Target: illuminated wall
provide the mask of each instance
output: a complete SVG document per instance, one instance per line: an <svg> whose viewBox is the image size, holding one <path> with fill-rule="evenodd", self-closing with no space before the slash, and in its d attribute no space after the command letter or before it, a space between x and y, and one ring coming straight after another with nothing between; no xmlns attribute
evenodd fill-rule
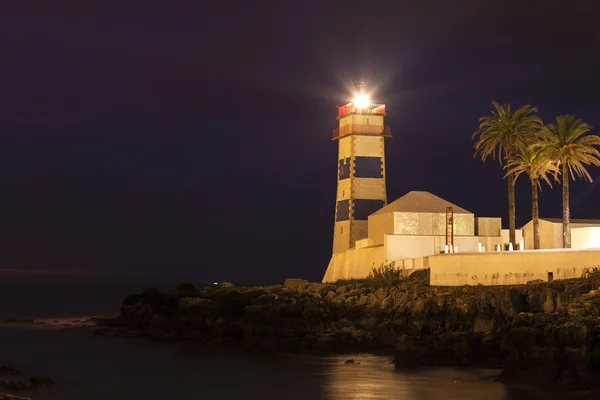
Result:
<svg viewBox="0 0 600 400"><path fill-rule="evenodd" d="M581 249L600 248L600 227L584 227L580 228L572 228L571 231L571 244L573 249ZM598 264L600 265L600 260L598 260Z"/></svg>
<svg viewBox="0 0 600 400"><path fill-rule="evenodd" d="M350 249L343 253L333 254L330 260L323 282L334 282L340 279L357 279L367 277L373 268L379 268L385 264L385 259L384 246L370 246Z"/></svg>
<svg viewBox="0 0 600 400"><path fill-rule="evenodd" d="M421 257L439 254L445 250L445 236L430 236L408 235L385 235L385 247L386 259L388 263L394 261L405 259ZM500 244L501 240L500 236L494 237L459 236L454 238L454 244L458 249L459 252L478 252L478 243L480 243L488 249L492 250L496 244Z"/></svg>
<svg viewBox="0 0 600 400"><path fill-rule="evenodd" d="M421 212L417 213L407 212L394 212L394 227L393 234L410 235L445 235L446 227L446 213L427 213ZM454 222L453 227L455 236L474 236L474 214L454 214L453 218Z"/></svg>
<svg viewBox="0 0 600 400"><path fill-rule="evenodd" d="M549 250L498 252L461 254L449 254L426 257L423 263L424 267L430 268L431 285L444 286L481 285L508 285L523 284L533 280L548 281L548 273L552 272L554 279L563 279L580 277L583 270L588 267L597 265L600 258L600 249L592 250Z"/></svg>
<svg viewBox="0 0 600 400"><path fill-rule="evenodd" d="M394 230L394 217L393 213L385 213L383 214L378 214L369 216L368 221L368 228L369 238L374 244L379 245L384 245L384 238L386 234L393 234Z"/></svg>
<svg viewBox="0 0 600 400"><path fill-rule="evenodd" d="M501 225L501 218L491 217L477 217L476 220L476 234L479 236L499 236L502 228Z"/></svg>
<svg viewBox="0 0 600 400"><path fill-rule="evenodd" d="M598 247L596 242L600 225L595 224L571 222L571 248L576 249L584 249ZM563 247L563 231L561 222L552 222L540 218L540 249L559 249ZM529 221L523 228L525 243L525 249L529 250L533 248L533 221Z"/></svg>

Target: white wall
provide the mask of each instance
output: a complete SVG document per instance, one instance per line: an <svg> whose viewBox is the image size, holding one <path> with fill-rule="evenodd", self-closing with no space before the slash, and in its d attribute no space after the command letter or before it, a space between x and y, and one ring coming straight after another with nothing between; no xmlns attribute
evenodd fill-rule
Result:
<svg viewBox="0 0 600 400"><path fill-rule="evenodd" d="M439 255L427 257L423 264L430 268L431 280L431 285L446 286L479 285L505 285L522 284L538 279L548 281L548 273L552 271L554 279L563 279L580 277L582 272L587 268L598 264L600 257L600 249L586 250L560 249L558 250L544 250L458 254Z"/></svg>
<svg viewBox="0 0 600 400"><path fill-rule="evenodd" d="M579 228L571 228L571 249L579 249L600 248L600 227L583 227ZM600 259L599 262L600 265Z"/></svg>
<svg viewBox="0 0 600 400"><path fill-rule="evenodd" d="M414 258L437 254L441 251L438 244L437 248L433 236L400 235L384 235L384 245L387 263L392 261L410 258Z"/></svg>
<svg viewBox="0 0 600 400"><path fill-rule="evenodd" d="M509 242L509 229L502 229L501 232L502 243L508 244ZM523 240L523 230L518 229L516 230L515 231L515 235L516 243L513 244L519 244L521 240L522 238Z"/></svg>
<svg viewBox="0 0 600 400"><path fill-rule="evenodd" d="M585 249L590 247L590 228L576 228L571 230L571 248L576 249Z"/></svg>
<svg viewBox="0 0 600 400"><path fill-rule="evenodd" d="M428 236L406 235L385 235L384 240L384 245L387 263L394 261L440 254L445 248L445 236ZM459 252L478 252L478 243L482 238L474 236L454 236L454 244L458 249ZM490 246L489 250L493 250L493 246Z"/></svg>
<svg viewBox="0 0 600 400"><path fill-rule="evenodd" d="M497 245L501 245L504 243L501 237L499 236L478 236L477 238L478 240L482 245L484 251L487 252L495 251L495 249ZM458 249L462 252L462 250Z"/></svg>
<svg viewBox="0 0 600 400"><path fill-rule="evenodd" d="M373 268L378 268L384 266L384 246L373 246L369 247L348 249L345 253L333 254L322 282L334 282L340 279L356 279L365 278L371 273Z"/></svg>
<svg viewBox="0 0 600 400"><path fill-rule="evenodd" d="M600 227L591 227L590 230L590 248L600 248Z"/></svg>
<svg viewBox="0 0 600 400"><path fill-rule="evenodd" d="M553 227L554 241L554 249L559 249L563 248L563 232L562 223L552 223Z"/></svg>

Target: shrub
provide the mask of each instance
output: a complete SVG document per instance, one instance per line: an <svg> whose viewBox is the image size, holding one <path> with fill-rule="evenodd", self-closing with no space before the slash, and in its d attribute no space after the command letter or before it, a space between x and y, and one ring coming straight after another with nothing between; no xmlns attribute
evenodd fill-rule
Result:
<svg viewBox="0 0 600 400"><path fill-rule="evenodd" d="M403 278L401 270L388 265L377 268L373 268L369 276L369 282L371 286L375 289L382 288L390 288L400 283L404 278Z"/></svg>
<svg viewBox="0 0 600 400"><path fill-rule="evenodd" d="M380 288L390 288L400 283L403 279L401 270L395 268L390 265L377 268L373 268L367 278L338 280L335 283L336 286L363 285L373 290L376 290Z"/></svg>
<svg viewBox="0 0 600 400"><path fill-rule="evenodd" d="M594 280L600 279L600 266L591 266L593 267L588 267L583 271L581 276L583 279L587 279Z"/></svg>

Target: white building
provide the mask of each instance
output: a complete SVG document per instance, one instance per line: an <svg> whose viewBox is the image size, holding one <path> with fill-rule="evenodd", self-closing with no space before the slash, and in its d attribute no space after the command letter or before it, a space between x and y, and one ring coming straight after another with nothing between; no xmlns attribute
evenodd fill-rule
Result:
<svg viewBox="0 0 600 400"><path fill-rule="evenodd" d="M570 219L571 233L571 249L583 249L600 248L600 220L596 219ZM540 232L540 249L556 249L563 248L563 230L562 219L558 218L539 218ZM521 228L524 232L525 248L527 250L533 249L533 221L531 221Z"/></svg>
<svg viewBox="0 0 600 400"><path fill-rule="evenodd" d="M340 279L365 277L375 268L394 263L396 267L419 268L424 257L436 255L446 252L447 207L452 207L452 226L453 246L452 253L494 252L499 245L504 250L508 250L508 230L501 229L501 218L476 218L473 213L428 192L420 191L412 191L369 215L366 238L356 240L354 247L333 254L324 278L325 282ZM522 241L522 230L516 230L516 244Z"/></svg>

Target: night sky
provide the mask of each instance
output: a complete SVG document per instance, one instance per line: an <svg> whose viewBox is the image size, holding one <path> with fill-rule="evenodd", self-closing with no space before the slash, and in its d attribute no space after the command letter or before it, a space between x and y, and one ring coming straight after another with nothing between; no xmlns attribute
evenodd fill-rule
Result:
<svg viewBox="0 0 600 400"><path fill-rule="evenodd" d="M412 190L427 190L481 216L501 216L507 226L506 182L498 163L474 160L471 134L477 129L479 117L490 112L492 101L537 105L545 122L568 112L600 128L600 31L596 1L306 1L112 1L37 1L4 3L0 15L0 202L0 277L56 275L89 279L148 279L170 281L260 283L279 282L290 276L320 281L330 257L335 205L337 144L329 139L336 122L336 105L350 101L352 83L362 77L375 92L373 100L385 103L393 137L386 142L388 202ZM572 184L572 218L600 218L600 169L589 170L596 182ZM560 186L544 188L539 199L541 217L561 217ZM521 178L517 184L517 226L528 223L531 213L529 183Z"/></svg>

